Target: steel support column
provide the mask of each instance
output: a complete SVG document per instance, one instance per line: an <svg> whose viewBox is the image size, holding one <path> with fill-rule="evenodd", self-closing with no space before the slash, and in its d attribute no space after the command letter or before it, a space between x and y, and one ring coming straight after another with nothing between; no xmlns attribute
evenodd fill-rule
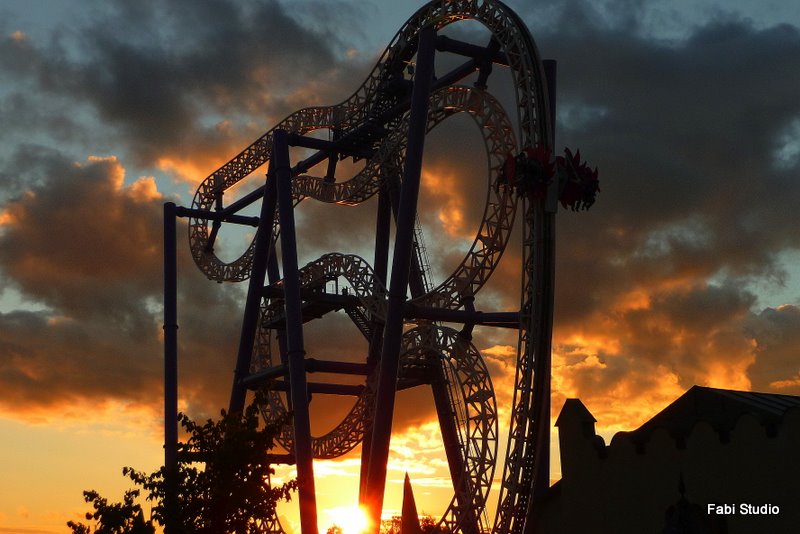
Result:
<svg viewBox="0 0 800 534"><path fill-rule="evenodd" d="M533 231L536 260L535 265L538 278L534 280L538 304L535 316L535 351L533 397L533 420L535 441L534 448L533 485L526 512L524 534L532 534L537 530L539 505L549 490L550 482L551 400L552 338L555 277L555 216L557 209L558 189L559 185L556 181L548 189L547 199L533 207L537 212L534 220L541 223ZM544 60L543 65L547 86L548 102L548 110L551 137L548 141L551 147L555 147L556 95L556 60Z"/></svg>
<svg viewBox="0 0 800 534"><path fill-rule="evenodd" d="M403 331L403 311L408 287L414 228L427 120L428 104L434 68L435 30L431 27L426 27L419 32L416 69L409 122L406 159L401 190L386 321L378 381L370 458L367 474L367 501L369 515L374 532L378 530L383 503L397 381L400 348Z"/></svg>
<svg viewBox="0 0 800 534"><path fill-rule="evenodd" d="M177 331L177 272L176 249L176 204L167 201L164 205L164 371L164 395L165 477L165 534L174 534L178 532L175 520L177 508L177 474L178 470L177 453L178 430Z"/></svg>
<svg viewBox="0 0 800 534"><path fill-rule="evenodd" d="M276 130L273 135L272 162L277 190L284 288L285 294L284 298L287 336L287 357L289 369L290 398L292 402L294 437L294 451L296 460L301 528L303 534L317 534L318 530L309 413L307 384L305 370L305 357L299 274L297 263L297 253L293 206L291 191L291 173L287 133L283 130Z"/></svg>
<svg viewBox="0 0 800 534"><path fill-rule="evenodd" d="M545 494L549 488L550 436L551 349L553 301L552 281L554 277L554 213L545 213L536 219L543 223L534 230L535 246L539 252L538 262L540 266L537 272L543 280L536 282L536 293L540 302L538 316L535 316L535 350L533 396L533 420L535 441L532 498L529 502L529 508ZM535 210L543 209L542 205L536 205Z"/></svg>

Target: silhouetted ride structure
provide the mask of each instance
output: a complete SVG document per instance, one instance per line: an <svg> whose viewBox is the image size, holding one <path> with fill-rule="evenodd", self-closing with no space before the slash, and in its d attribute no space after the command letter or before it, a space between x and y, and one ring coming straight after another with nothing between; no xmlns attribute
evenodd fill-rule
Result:
<svg viewBox="0 0 800 534"><path fill-rule="evenodd" d="M399 31L361 87L339 105L301 109L287 117L201 183L189 208L165 205L166 468L175 465L176 411L175 216L189 217L189 243L195 263L210 280L248 282L229 410L242 411L248 390L268 387L268 400L261 408L266 420L275 420L291 409L293 416L278 440L297 470L300 516L303 534L318 532L313 459L338 458L361 444L360 500L375 522L382 511L396 391L416 387L431 387L454 491L453 499L442 516L442 524L455 533L517 533L532 530L531 512L549 487L550 363L553 302L554 214L567 184L545 172L553 143L555 61L542 62L529 30L514 12L497 0L436 0L419 9ZM477 124L488 160L487 198L483 218L473 244L455 270L442 283L433 286L416 213L425 134L455 114L466 114ZM329 253L299 269L294 209L303 199L353 206L378 195L373 262L351 254ZM519 329L514 397L496 516L491 524L486 507L497 461L498 429L495 395L487 367L471 340L474 326ZM303 323L343 309L364 337L369 347L359 362L306 358ZM523 229L522 276L519 311L478 311L476 296L495 270L508 243L518 209ZM332 431L316 437L311 430L308 401L311 393L355 396L353 408ZM254 239L240 258L226 263L215 254L214 245L223 223L257 227ZM469 43L437 34L446 26L464 20L478 21L492 34L487 44ZM509 73L516 107L508 112L488 90L491 73L502 68ZM264 184L225 206L223 193L267 163L268 170ZM310 381L309 372L364 376L364 384ZM337 162L347 158L366 163L352 178L337 182ZM437 75L433 66L436 53L461 58L458 67ZM302 147L316 152L301 161L291 162L289 147ZM240 211L261 200L259 217L242 216ZM277 518L261 526L264 532L283 532ZM471 86L457 84L469 76L475 81ZM339 279L349 285L347 292L338 290ZM390 256L392 223L396 233ZM463 325L459 330L443 324Z"/></svg>

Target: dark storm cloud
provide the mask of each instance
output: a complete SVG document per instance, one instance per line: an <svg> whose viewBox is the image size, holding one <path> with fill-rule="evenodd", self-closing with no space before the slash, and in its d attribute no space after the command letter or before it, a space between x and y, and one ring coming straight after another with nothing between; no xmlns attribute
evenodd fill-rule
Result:
<svg viewBox="0 0 800 534"><path fill-rule="evenodd" d="M337 25L353 15L353 7L341 3L312 6L308 16L325 17L314 30L299 24L279 2L102 2L79 30L60 31L47 42L34 41L7 21L0 47L0 79L7 83L0 104L8 150L2 163L2 226L0 264L3 286L17 288L26 299L46 305L48 312L14 312L3 317L5 350L4 378L16 384L4 405L20 393L33 398L37 389L47 389L37 405L49 405L62 398L134 398L158 405L155 389L160 388L161 204L164 200L146 179L134 187L123 187L123 164L112 157L77 164L57 150L34 144L29 139L57 142L81 140L80 154L109 151L142 165L181 169L187 160L200 160L201 177L214 170L207 158L228 158L265 131L267 124L309 103L309 95L331 105L357 89L339 58L347 47L338 37ZM180 352L190 364L181 363L181 395L195 414L200 411L210 415L228 399L231 373L240 324L241 288L203 281L180 248ZM27 368L50 368L51 372L25 375ZM313 90L302 91L303 84L312 84ZM31 339L50 340L36 345ZM119 376L130 377L121 385Z"/></svg>
<svg viewBox="0 0 800 534"><path fill-rule="evenodd" d="M0 408L10 409L19 398L32 398L24 413L55 409L63 403L99 400L134 401L157 410L162 384L161 306L162 290L162 205L165 199L147 177L124 186L124 167L114 158L92 158L82 163L73 162L57 151L28 146L14 158L19 171L38 178L38 183L5 204L0 216L0 287L16 288L27 300L46 306L47 312L14 311L0 316ZM184 246L179 247L179 343L180 395L191 415L209 417L227 404L241 321L243 294L240 286L215 284L205 280L193 265ZM363 361L367 344L344 314L336 314L306 326L306 348L310 357L330 360ZM332 428L347 411L352 400L319 396L314 406L329 407L318 411L314 430ZM397 420L400 427L431 413L432 405L426 409L399 407ZM187 232L181 224L178 234L179 240ZM312 374L311 380L327 380ZM416 392L409 399L425 394Z"/></svg>
<svg viewBox="0 0 800 534"><path fill-rule="evenodd" d="M56 142L60 144L66 144L75 143L85 145L91 138L74 115L64 109L70 106L60 99L50 99L43 101L30 93L16 92L0 99L0 122L4 126L0 133L0 140L9 147L21 142L30 142L30 137L40 133L45 133Z"/></svg>
<svg viewBox="0 0 800 534"><path fill-rule="evenodd" d="M558 214L555 347L558 354L554 380L564 394L585 398L614 422L625 424L623 406L634 402L655 410L695 383L786 392L797 392L796 348L792 349L794 307L759 311L751 283L781 284L787 275L778 261L780 252L799 248L796 207L800 200L800 166L797 158L779 162L775 156L783 134L800 115L800 32L788 25L760 29L729 15L695 26L686 39L660 40L646 36L641 22L646 13L638 8L623 20L599 16L587 4L576 1L563 9L560 21L535 35L543 56L559 59L559 116L557 145L581 149L583 157L600 168L601 194L590 212Z"/></svg>
<svg viewBox="0 0 800 534"><path fill-rule="evenodd" d="M662 364L680 374L687 387L701 380L707 379L708 363L727 358L732 366L738 357L735 350L743 350L749 353L749 345L742 328L742 322L747 318L754 299L752 295L735 287L698 286L694 287L682 287L653 294L649 308L623 310L617 315L615 335L622 345L620 352L633 361Z"/></svg>
<svg viewBox="0 0 800 534"><path fill-rule="evenodd" d="M226 119L262 122L265 112L274 119L296 110L286 92L301 82L317 79L335 80L338 63L335 52L344 48L331 25L347 17L348 9L318 9L319 14L327 14L325 34L301 26L277 0L260 2L213 1L209 2L118 2L98 4L94 19L77 33L46 44L30 42L27 38L7 37L0 47L0 76L13 78L15 84L53 95L66 96L91 109L103 123L119 134L140 163L155 163L160 155L193 151L192 141L200 134L214 135L219 145L226 139L206 122L210 116L214 124ZM324 94L327 89L332 104L350 93L341 93L335 83L321 83L314 90Z"/></svg>
<svg viewBox="0 0 800 534"><path fill-rule="evenodd" d="M625 424L624 405L640 401L644 418L695 383L725 387L791 391L799 369L792 367L791 344L765 345L762 329L789 338L789 321L759 315L751 283L781 284L787 275L778 261L780 252L800 247L796 231L796 206L800 200L797 159L778 164L775 156L781 137L800 116L800 83L794 74L800 70L800 33L790 25L756 29L750 23L730 16L709 21L692 29L684 40L665 41L646 36L640 20L647 15L642 3L634 2L625 17L593 14L578 2L548 32L536 36L543 55L559 59L559 145L582 149L582 156L600 168L602 193L590 212L559 214L555 345L564 362L555 369L562 392L592 399L616 411L614 422ZM445 151L438 153L435 132L425 160L429 170L451 170L443 185L422 182L419 217L427 227L427 244L436 268L445 273L464 256L451 248L455 238L438 219L443 206L461 207L482 204L486 184L482 167L459 156L467 145L481 152L464 123L460 129L446 131ZM516 234L496 273L475 303L480 309L511 309L518 301L518 239ZM475 231L480 215L467 210L459 236ZM480 331L476 337L485 347L509 342L503 337ZM351 236L358 222L348 221ZM791 315L782 307L781 317Z"/></svg>
<svg viewBox="0 0 800 534"><path fill-rule="evenodd" d="M56 152L28 147L14 161L29 176L43 176L40 185L31 188L21 197L7 205L6 210L12 221L1 236L0 259L5 275L9 277L26 293L66 313L82 318L108 314L109 310L124 311L121 307L154 293L160 285L158 273L145 267L153 266L159 254L157 221L160 214L159 206L146 196L142 197L133 189L122 189L124 170L115 158L91 159L85 164L73 162ZM121 282L112 286L105 285L106 279Z"/></svg>
<svg viewBox="0 0 800 534"><path fill-rule="evenodd" d="M316 259L325 253L338 252L360 255L372 263L373 257L377 197L355 206L342 206L334 204L318 202L312 199L306 200L297 207L298 253L302 264Z"/></svg>
<svg viewBox="0 0 800 534"><path fill-rule="evenodd" d="M601 291L618 291L624 288L687 276L702 279L725 269L738 276L777 275L774 259L781 249L800 246L794 227L796 219L794 207L800 198L797 166L777 169L773 158L777 136L800 114L799 83L794 75L800 67L800 36L796 28L787 26L756 30L744 22L712 22L698 29L686 42L660 43L622 31L596 26L579 17L562 20L562 25L541 40L540 46L559 60L560 140L573 148L583 148L583 156L600 167L602 192L596 206L587 214L563 214L559 265L565 270L563 288L575 287L570 281L589 275Z"/></svg>
<svg viewBox="0 0 800 534"><path fill-rule="evenodd" d="M54 318L48 313L17 311L0 315L0 381L3 385L0 404L4 412L13 413L18 417L45 409L58 410L59 406L82 401L117 400L138 401L150 407L157 406L150 395L160 389L157 331L153 322L147 336L142 332L135 339L112 322L96 321L91 323L64 318ZM27 399L24 408L19 407L19 399Z"/></svg>
<svg viewBox="0 0 800 534"><path fill-rule="evenodd" d="M749 374L753 382L754 389L769 389L788 394L800 394L800 360L797 347L800 346L800 309L789 304L776 308L767 308L752 318L748 325L748 330L756 341L756 360L749 370Z"/></svg>
<svg viewBox="0 0 800 534"><path fill-rule="evenodd" d="M696 31L687 41L670 44L656 43L624 32L594 27L579 18L568 21L573 31L558 33L558 39L543 39L550 54L560 59L559 95L566 121L560 125L560 138L573 147L587 146L584 156L602 169L606 184L599 207L611 225L617 221L642 243L675 223L690 226L672 242L688 242L694 234L710 236L705 250L719 252L733 270L745 273L769 266L771 254L782 247L799 245L796 234L788 230L800 192L797 181L787 179L798 172L775 169L773 156L778 135L800 115L799 83L793 73L800 69L800 35L795 27L785 26L759 30L739 21L712 22Z"/></svg>
<svg viewBox="0 0 800 534"><path fill-rule="evenodd" d="M30 176L40 176L40 182L3 206L0 230L0 287L16 288L27 300L46 306L47 312L16 311L2 314L0 332L0 406L13 407L20 397L30 399L28 410L55 406L64 401L100 399L135 400L156 408L161 386L161 301L163 288L162 205L165 199L147 177L123 186L124 169L115 158L92 158L82 163L73 162L58 152L29 147L14 159ZM228 385L221 386L219 376L230 376L231 360L219 354L233 354L239 326L239 292L234 287L207 283L195 270L184 248L179 252L179 268L184 275L179 286L180 353L188 355L182 366L182 393L193 409L212 414L224 401Z"/></svg>
<svg viewBox="0 0 800 534"><path fill-rule="evenodd" d="M785 276L776 260L781 251L798 247L795 207L800 199L797 159L775 164L780 139L800 115L800 35L791 25L760 29L731 17L701 23L684 38L668 42L648 37L642 28L643 2L626 3L624 18L595 13L583 2L571 2L558 20L535 35L543 56L559 59L558 145L579 148L590 164L600 166L602 193L590 213L559 213L556 342L566 359L559 372L566 391L630 399L658 390L658 382L642 378L667 373L684 388L695 382L707 383L727 361L757 388L792 379L789 344L766 343L791 327L791 309L759 313L747 284L758 279L776 283ZM34 117L36 93L70 100L102 122L137 163L155 164L163 159L229 158L287 113L309 104L335 104L358 88L370 67L343 58L348 42L335 36L356 4L318 4L314 21L301 26L280 2L237 2L107 3L80 33L43 43L10 36L0 43L0 78L14 82L0 109L6 116L17 102ZM76 166L62 156L27 147L4 161L5 195L17 197L5 210L27 224L5 226L2 238L7 250L0 258L6 282L69 318L98 320L117 336L135 331L155 343L158 321L148 307L160 292L158 251L161 199L138 197L111 178L122 166L108 159ZM428 226L429 250L439 271L447 274L466 251L452 251L453 238L440 221L442 204L465 208L457 237L474 235L485 196L486 179L471 125L436 128L426 157L427 169L452 171L444 185L422 184L420 218ZM182 348L199 362L188 369L190 403L224 405L230 373L242 303L238 290L203 283L195 273L184 294ZM299 207L300 248L312 259L322 252L372 250L375 204L339 215L345 208L317 205ZM516 234L494 276L475 304L481 309L513 309L519 298L519 238ZM11 317L21 333L67 326L47 324L40 313ZM507 336L478 331L482 346L509 344ZM111 198L110 219L100 218L101 200ZM92 355L105 338L89 335ZM502 94L500 70L489 86ZM463 146L476 146L468 158L458 155ZM202 163L203 177L215 169ZM184 256L184 272L195 272Z"/></svg>
<svg viewBox="0 0 800 534"><path fill-rule="evenodd" d="M555 370L556 396L581 396L604 420L603 424L632 429L694 384L791 394L800 393L800 367L797 356L797 328L800 315L796 307L787 305L753 313L754 295L741 288L729 285L722 287L707 286L685 287L654 292L649 305L595 315L585 322L578 333L568 327L557 327L555 351ZM636 406L626 415L626 408Z"/></svg>

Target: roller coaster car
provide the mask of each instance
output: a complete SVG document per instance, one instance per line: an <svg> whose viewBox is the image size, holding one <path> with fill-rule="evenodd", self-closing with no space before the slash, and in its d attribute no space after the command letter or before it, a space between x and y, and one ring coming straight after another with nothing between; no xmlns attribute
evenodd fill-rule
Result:
<svg viewBox="0 0 800 534"><path fill-rule="evenodd" d="M554 177L557 177L559 190L559 200L563 207L573 211L588 210L594 203L599 189L599 172L596 166L593 170L589 168L586 161L581 162L580 150L573 154L569 148L564 149L564 156L559 156L552 160L549 151L541 146L534 148L528 147L518 155L508 154L505 161L497 185L506 184L514 188L519 195L526 194L530 200L545 198L547 188L552 182Z"/></svg>
<svg viewBox="0 0 800 534"><path fill-rule="evenodd" d="M597 166L592 170L588 167L587 162L581 162L580 149L573 155L569 149L564 148L565 156L556 158L557 171L560 187L559 200L564 208L570 208L574 211L587 210L595 203L596 194L600 191Z"/></svg>
<svg viewBox="0 0 800 534"><path fill-rule="evenodd" d="M519 195L527 194L530 199L544 198L547 188L555 174L554 164L551 160L550 151L540 145L534 148L528 147L517 155L508 154L505 161L499 183L506 183L515 189Z"/></svg>

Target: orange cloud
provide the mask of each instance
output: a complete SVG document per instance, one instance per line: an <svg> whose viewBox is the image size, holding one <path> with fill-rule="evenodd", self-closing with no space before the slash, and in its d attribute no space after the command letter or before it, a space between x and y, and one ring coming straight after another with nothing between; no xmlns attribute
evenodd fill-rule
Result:
<svg viewBox="0 0 800 534"><path fill-rule="evenodd" d="M0 212L0 226L10 225L16 222L16 219L12 213L8 210L3 210L5 211Z"/></svg>
<svg viewBox="0 0 800 534"><path fill-rule="evenodd" d="M159 157L156 162L157 167L161 170L168 173L177 179L196 187L198 185L214 171L226 162L225 156L220 155L216 156L193 154L181 157L176 155Z"/></svg>
<svg viewBox="0 0 800 534"><path fill-rule="evenodd" d="M751 297L734 286L717 286L696 281L680 284L670 277L648 287L641 286L611 294L606 308L599 307L579 322L555 324L553 370L553 407L559 410L564 398L580 397L598 420L601 431L634 429L694 384L744 390L751 389L750 369L757 363L759 346L754 336L755 329L749 326ZM793 309L780 317L793 319ZM791 387L791 379L781 383Z"/></svg>
<svg viewBox="0 0 800 534"><path fill-rule="evenodd" d="M464 221L464 206L465 200L460 192L456 176L446 169L438 168L430 170L424 168L421 177L421 184L425 193L433 197L428 203L435 202L439 206L437 212L438 221L446 234L453 237L471 238L475 236L466 232Z"/></svg>
<svg viewBox="0 0 800 534"><path fill-rule="evenodd" d="M159 192L154 177L150 176L139 178L129 186L128 193L133 200L140 202L164 201L163 195Z"/></svg>
<svg viewBox="0 0 800 534"><path fill-rule="evenodd" d="M781 389L792 388L800 386L800 372L798 375L786 380L781 380L775 381L770 383L770 387L777 389Z"/></svg>

